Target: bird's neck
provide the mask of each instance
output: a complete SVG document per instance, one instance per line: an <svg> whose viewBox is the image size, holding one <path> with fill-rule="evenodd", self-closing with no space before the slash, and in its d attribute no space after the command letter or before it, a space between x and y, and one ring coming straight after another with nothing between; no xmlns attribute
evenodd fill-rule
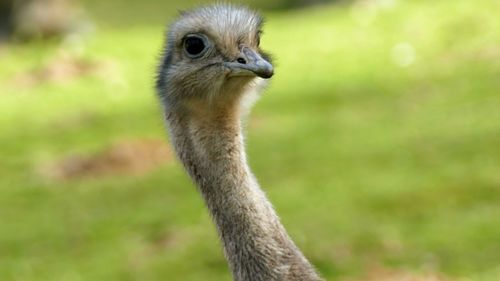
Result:
<svg viewBox="0 0 500 281"><path fill-rule="evenodd" d="M198 105L192 105L176 112L168 112L167 118L173 143L180 159L199 188L217 227L224 246L225 253L236 280L320 280L310 265L289 237L267 198L257 183L247 164L240 121L240 112L235 108L219 108L210 111L192 110ZM296 276L303 279L292 279ZM261 276L256 276L256 271Z"/></svg>

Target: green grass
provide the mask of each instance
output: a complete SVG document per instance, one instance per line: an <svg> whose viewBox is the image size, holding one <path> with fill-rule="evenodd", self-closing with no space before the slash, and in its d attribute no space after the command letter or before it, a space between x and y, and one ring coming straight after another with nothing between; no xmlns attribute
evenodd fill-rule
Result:
<svg viewBox="0 0 500 281"><path fill-rule="evenodd" d="M247 140L250 164L296 242L329 281L362 276L376 266L412 272L438 272L455 279L492 281L500 279L500 31L499 4L494 1L421 1L395 1L395 5L356 9L346 4L269 14L262 45L277 57L276 76L249 119ZM178 163L170 163L143 175L114 175L58 181L51 180L36 171L39 166L75 153L93 154L122 139L165 138L161 114L153 89L154 71L162 41L163 24L176 10L156 8L153 1L146 1L142 8L88 0L88 5L99 28L75 52L73 44L62 48L92 61L111 63L113 80L90 74L60 83L46 81L31 87L14 82L19 75L49 64L58 54L56 42L8 46L0 60L0 280L231 280L214 228L201 199ZM409 57L411 65L400 67L394 57L398 44Z"/></svg>

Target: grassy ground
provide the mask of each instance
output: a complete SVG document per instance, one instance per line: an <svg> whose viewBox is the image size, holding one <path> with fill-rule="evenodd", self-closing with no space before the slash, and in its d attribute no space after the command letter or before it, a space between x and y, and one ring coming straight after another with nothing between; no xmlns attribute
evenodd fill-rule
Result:
<svg viewBox="0 0 500 281"><path fill-rule="evenodd" d="M339 5L269 14L263 45L277 57L278 65L273 83L257 105L248 123L248 150L252 168L275 205L292 237L329 281L375 275L374 280L389 279L372 273L394 271L417 276L436 275L453 280L500 280L500 22L498 1L380 1L373 5ZM9 45L0 50L0 280L231 280L213 227L200 198L179 164L171 157L154 169L122 167L113 157L126 160L128 156L114 156L117 143L133 143L166 138L153 90L153 73L161 44L164 19L174 14L174 9L156 7L153 1L143 1L145 6L113 6L113 2L88 0L88 5L99 28L83 42L69 41L60 47L56 44ZM133 156L147 164L151 156L134 148Z"/></svg>

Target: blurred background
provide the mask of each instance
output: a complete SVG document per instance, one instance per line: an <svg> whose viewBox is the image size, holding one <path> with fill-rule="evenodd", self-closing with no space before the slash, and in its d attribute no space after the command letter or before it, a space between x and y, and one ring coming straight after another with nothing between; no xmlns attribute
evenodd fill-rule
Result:
<svg viewBox="0 0 500 281"><path fill-rule="evenodd" d="M276 76L248 120L248 153L251 166L295 241L328 280L500 280L500 1L488 0L465 1L451 0L360 0L356 1L258 0L245 3L263 12L267 19L262 46L277 58ZM201 198L171 151L154 90L154 76L166 26L180 10L199 5L200 1L1 0L0 13L0 280L231 280L216 234Z"/></svg>

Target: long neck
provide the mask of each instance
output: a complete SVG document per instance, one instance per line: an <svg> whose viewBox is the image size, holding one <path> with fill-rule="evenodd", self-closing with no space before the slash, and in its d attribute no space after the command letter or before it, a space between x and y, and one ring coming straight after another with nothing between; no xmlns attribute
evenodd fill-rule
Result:
<svg viewBox="0 0 500 281"><path fill-rule="evenodd" d="M244 148L239 112L237 110L221 108L203 112L185 108L174 112L169 112L167 118L173 142L180 159L198 186L213 218L224 246L224 250L235 279L239 281L262 280L321 280L308 262L289 237L267 198L258 185L247 164Z"/></svg>

